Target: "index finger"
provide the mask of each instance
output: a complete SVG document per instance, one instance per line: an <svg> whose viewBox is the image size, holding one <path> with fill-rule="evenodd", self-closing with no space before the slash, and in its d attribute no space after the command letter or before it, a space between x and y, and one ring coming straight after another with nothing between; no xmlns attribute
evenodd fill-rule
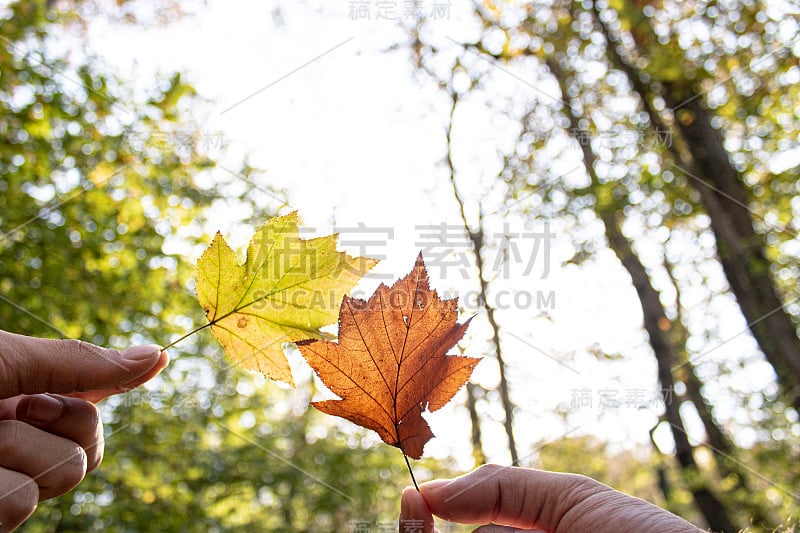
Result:
<svg viewBox="0 0 800 533"><path fill-rule="evenodd" d="M159 358L154 367L141 376L127 383L106 389L80 392L68 394L70 396L82 399L93 403L97 403L113 395L126 393L152 379L156 376L166 367L169 362L169 357L166 351L162 351Z"/></svg>
<svg viewBox="0 0 800 533"><path fill-rule="evenodd" d="M133 381L152 369L160 359L161 349L156 345L136 346L122 351L104 348L78 340L44 339L10 333L0 330L0 399L23 394L51 393L66 394L75 392L113 388Z"/></svg>
<svg viewBox="0 0 800 533"><path fill-rule="evenodd" d="M401 502L401 511L399 521L399 533L434 533L434 521L433 517L420 493L415 489L411 487L407 487L403 492Z"/></svg>

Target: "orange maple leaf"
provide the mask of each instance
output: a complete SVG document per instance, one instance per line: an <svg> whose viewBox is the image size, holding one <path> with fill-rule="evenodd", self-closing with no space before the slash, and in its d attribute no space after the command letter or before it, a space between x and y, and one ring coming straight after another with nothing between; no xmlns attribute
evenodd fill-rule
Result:
<svg viewBox="0 0 800 533"><path fill-rule="evenodd" d="M421 415L426 409L432 412L444 406L467 381L480 358L447 355L447 351L462 338L470 322L457 323L457 299L440 299L434 289L432 292L421 253L411 273L393 284L391 289L382 283L368 301L345 296L340 307L338 342L314 340L298 343L302 354L326 386L342 399L312 402L313 406L326 413L342 417L377 432L386 443L400 448L405 455L418 459L422 456L424 446L434 435Z"/></svg>

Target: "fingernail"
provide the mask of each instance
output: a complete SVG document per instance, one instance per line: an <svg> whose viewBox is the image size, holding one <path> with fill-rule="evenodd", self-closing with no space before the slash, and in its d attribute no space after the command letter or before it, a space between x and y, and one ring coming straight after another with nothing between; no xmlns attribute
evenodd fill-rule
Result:
<svg viewBox="0 0 800 533"><path fill-rule="evenodd" d="M51 422L55 420L62 414L64 406L63 402L57 398L45 395L36 395L29 398L26 416L28 420L39 422Z"/></svg>
<svg viewBox="0 0 800 533"><path fill-rule="evenodd" d="M451 480L435 480L427 482L420 485L420 490L425 489L426 491L435 490L439 489L451 482Z"/></svg>
<svg viewBox="0 0 800 533"><path fill-rule="evenodd" d="M149 345L145 345L135 346L125 349L122 353L123 358L133 361L140 361L152 358L156 354L161 353L161 347L151 344Z"/></svg>

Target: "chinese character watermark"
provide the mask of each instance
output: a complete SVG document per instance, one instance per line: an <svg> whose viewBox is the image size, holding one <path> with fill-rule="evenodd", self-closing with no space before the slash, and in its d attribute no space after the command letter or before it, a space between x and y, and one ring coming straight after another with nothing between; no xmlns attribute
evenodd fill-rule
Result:
<svg viewBox="0 0 800 533"><path fill-rule="evenodd" d="M149 150L155 150L163 153L170 152L180 156L187 156L193 153L207 154L224 150L226 146L223 132L213 131L180 130L172 132L135 132L128 134L125 138L126 146L136 152L145 152Z"/></svg>
<svg viewBox="0 0 800 533"><path fill-rule="evenodd" d="M472 243L463 226L442 223L437 225L420 225L414 227L418 232L418 238L414 245L421 248L421 252L429 268L438 268L440 272L440 277L445 278L447 269L457 267L462 279L469 279L468 269L471 263Z"/></svg>
<svg viewBox="0 0 800 533"><path fill-rule="evenodd" d="M587 408L608 409L649 409L662 408L673 403L673 388L665 388L649 391L641 387L615 388L604 388L594 389L584 388L571 388L570 408L575 409Z"/></svg>
<svg viewBox="0 0 800 533"><path fill-rule="evenodd" d="M424 521L420 519L384 520L355 519L348 522L348 533L395 533L398 531L401 533L422 533L424 530ZM441 533L448 533L452 531L453 525L447 521L438 525L437 530Z"/></svg>
<svg viewBox="0 0 800 533"><path fill-rule="evenodd" d="M420 0L348 0L348 18L353 21L371 20L380 21L418 21L426 18L430 20L445 20L450 18L451 14L452 1Z"/></svg>
<svg viewBox="0 0 800 533"><path fill-rule="evenodd" d="M363 222L359 222L356 226L350 227L334 227L334 232L340 234L339 243L343 246L349 246L356 247L358 251L356 259L359 261L358 267L363 271L363 263L370 258L380 260L386 259L386 254L380 251L381 247L385 248L389 245L389 241L393 240L395 235L394 228L388 227L368 227ZM394 277L390 274L383 274L368 272L364 277L376 279L390 280Z"/></svg>
<svg viewBox="0 0 800 533"><path fill-rule="evenodd" d="M546 221L542 232L515 232L511 230L508 222L503 223L503 232L493 236L500 239L499 248L495 258L494 271L502 273L503 277L508 278L510 274L509 270L512 263L525 263L523 275L530 275L541 252L543 265L541 279L546 279L550 271L550 261L551 241L555 239L555 233L550 232L550 223ZM531 243L531 251L524 260L520 248L520 243L524 240Z"/></svg>
<svg viewBox="0 0 800 533"><path fill-rule="evenodd" d="M672 131L658 128L654 130L632 130L591 132L578 128L569 129L571 135L582 146L587 146L591 144L597 148L606 149L615 149L633 146L649 149L672 148Z"/></svg>
<svg viewBox="0 0 800 533"><path fill-rule="evenodd" d="M541 281L549 277L551 271L552 249L556 236L547 220L532 229L513 229L510 223L504 223L501 231L495 231L484 244L473 242L474 235L470 235L462 225L444 223L415 226L416 235L414 246L420 250L429 273L440 279L455 275L463 280L476 279L476 253L481 254L484 275L493 279L511 279L517 277L537 276ZM339 244L356 252L332 255L326 247L320 247L312 236L315 232L314 228L268 228L258 234L258 239L249 245L247 266L258 269L257 275L271 279L296 279L300 276L320 277L346 272L369 278L390 281L396 279L392 273L367 272L374 261L388 258L387 253L395 238L395 228L383 226L371 226L360 222L353 225L333 227L334 234L338 234ZM485 296L493 299L492 308L555 308L555 296L552 291L520 286L511 290L496 289ZM461 295L465 299L480 296L468 292ZM480 308L484 302L478 301L469 307Z"/></svg>

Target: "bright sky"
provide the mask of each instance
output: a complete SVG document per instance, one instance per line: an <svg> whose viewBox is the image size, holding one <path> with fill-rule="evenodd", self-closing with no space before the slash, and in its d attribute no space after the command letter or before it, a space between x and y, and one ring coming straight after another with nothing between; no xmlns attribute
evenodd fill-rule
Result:
<svg viewBox="0 0 800 533"><path fill-rule="evenodd" d="M151 84L155 73L182 70L210 104L202 113L209 132L222 136L228 151L223 163L232 169L245 153L253 165L266 170L260 181L287 190L290 204L319 233L362 225L382 232L370 235L343 232L343 240L378 240L367 248L347 247L351 252L387 257L375 271L394 279L408 273L419 250L435 246L419 227L461 224L442 162L447 111L433 87L414 80L407 52L385 50L404 39L394 20L376 19L378 2L370 1L370 20L350 20L350 1L336 0L313 7L302 1L276 2L211 0L195 14L169 26L148 30L93 24L89 31L91 47L125 78ZM521 274L532 251L533 239L516 240L522 258L496 286L505 299L494 302L500 307L513 303L514 293L525 302L555 293L555 306L548 321L533 309L508 308L500 312L513 395L519 409L516 422L521 457L529 457L535 445L564 435L595 434L624 446L648 441L647 431L655 422L660 407L640 409L624 406L627 397L658 396L654 360L647 350L636 295L611 254L602 254L590 269L561 266L571 254L568 238L559 237L557 221L552 222L556 237L552 243L549 276L540 280L545 262L540 254L529 277ZM460 180L472 207L484 193L480 187L497 173L496 146L486 125L491 111L473 106L456 153ZM453 455L469 467L469 423L464 409L448 407L430 417L436 438L426 448L431 456ZM475 31L466 12L471 2L459 0L433 25L438 41L471 39ZM438 268L428 260L433 287L463 295L477 288L474 270L464 279L458 267ZM488 423L485 435L490 459L508 464L501 425ZM239 215L220 208L213 219L235 246L243 246L251 233L232 231L231 221ZM483 355L487 328L477 319L466 348L469 355ZM509 217L511 232L542 232L545 220ZM488 360L477 369L476 380L490 388L497 383L496 365ZM625 357L619 362L595 361L584 349L594 344ZM593 405L573 408L566 423L557 411L568 410L579 388ZM744 325L735 314L726 323L728 337L740 332ZM612 394L624 404L616 409L600 406L602 394ZM484 416L502 420L499 404L482 406ZM436 251L451 247L460 252L467 241L460 236ZM378 280L365 280L362 290L372 292ZM396 1L396 15L401 17L406 2ZM689 424L690 434L703 435L696 424ZM763 387L763 375L746 386ZM425 0L422 7L428 15L434 2ZM473 304L464 317L477 311Z"/></svg>

